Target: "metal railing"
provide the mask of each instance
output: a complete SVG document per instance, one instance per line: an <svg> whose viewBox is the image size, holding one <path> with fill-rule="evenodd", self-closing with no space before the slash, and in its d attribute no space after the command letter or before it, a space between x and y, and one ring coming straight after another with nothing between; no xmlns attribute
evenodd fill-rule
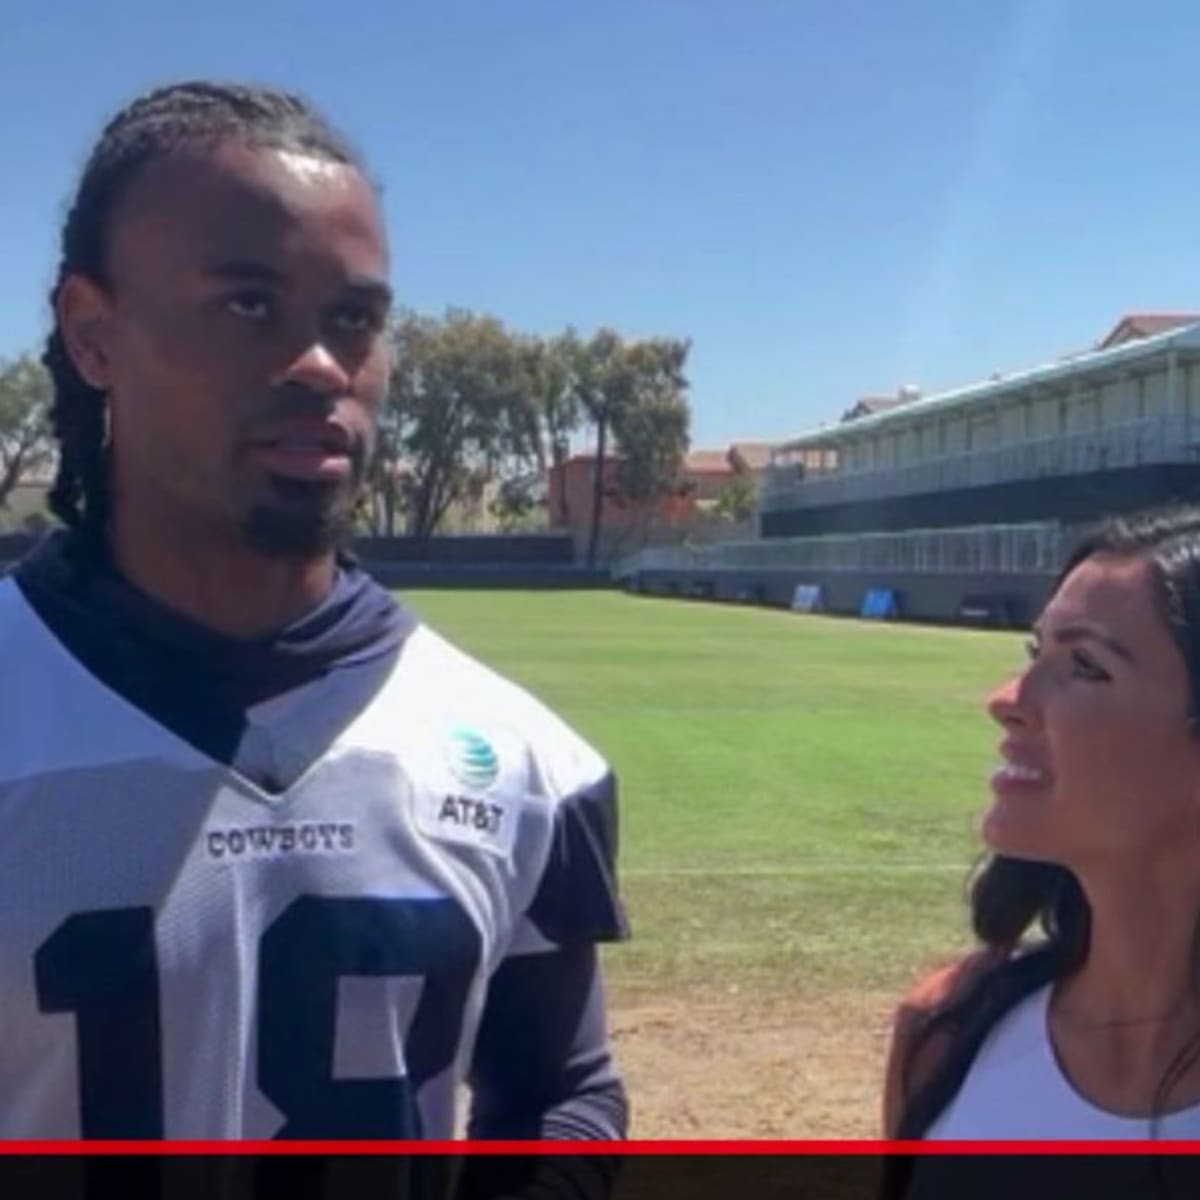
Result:
<svg viewBox="0 0 1200 1200"><path fill-rule="evenodd" d="M768 539L691 547L663 547L646 549L618 564L619 577L641 570L758 569L809 571L880 571L926 573L1054 574L1058 571L1066 550L1065 533L1058 523L1046 522L930 530Z"/></svg>
<svg viewBox="0 0 1200 1200"><path fill-rule="evenodd" d="M938 491L1165 462L1194 462L1199 459L1200 427L1187 417L1173 416L1115 426L1103 430L1052 437L940 458L901 467L849 470L802 476L794 465L770 468L763 482L760 504L763 512Z"/></svg>

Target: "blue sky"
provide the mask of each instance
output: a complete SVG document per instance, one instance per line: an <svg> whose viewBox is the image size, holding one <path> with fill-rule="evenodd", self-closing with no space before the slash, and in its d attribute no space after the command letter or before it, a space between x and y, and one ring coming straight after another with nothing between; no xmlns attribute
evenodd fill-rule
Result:
<svg viewBox="0 0 1200 1200"><path fill-rule="evenodd" d="M72 0L69 4L7 6L0 48L1 356L29 347L43 334L58 224L86 150L106 115L141 89L181 76L243 77L301 88L362 146L383 186L402 301L431 312L452 304L492 312L519 330L610 325L631 336L667 334L692 338L693 444L716 447L735 437L782 438L834 418L857 397L914 382L929 391L1051 358L1094 342L1125 310L1200 310L1200 157L1194 140L1200 103L1200 4L1171 0L1143 9L1124 0L694 0L362 0L356 5L208 0L202 5Z"/></svg>

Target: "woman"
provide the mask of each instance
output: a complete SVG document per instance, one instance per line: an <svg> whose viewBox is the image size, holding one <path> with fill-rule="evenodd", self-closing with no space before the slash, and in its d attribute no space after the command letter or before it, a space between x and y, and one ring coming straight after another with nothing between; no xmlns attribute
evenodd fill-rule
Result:
<svg viewBox="0 0 1200 1200"><path fill-rule="evenodd" d="M971 900L979 952L921 982L900 1007L888 1061L884 1122L888 1137L938 1139L1097 1139L1200 1138L1200 510L1180 509L1118 521L1076 548L1033 634L1026 670L992 695L987 710L1000 728L999 759L981 832L992 855L974 882Z"/></svg>

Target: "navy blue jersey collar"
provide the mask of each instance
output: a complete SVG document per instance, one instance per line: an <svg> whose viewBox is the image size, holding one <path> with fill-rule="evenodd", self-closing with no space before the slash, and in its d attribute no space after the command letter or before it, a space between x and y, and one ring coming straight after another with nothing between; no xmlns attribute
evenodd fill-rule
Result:
<svg viewBox="0 0 1200 1200"><path fill-rule="evenodd" d="M233 763L247 726L248 709L305 686L317 686L330 672L348 670L362 685L340 690L350 708L343 714L330 713L330 730L351 718L381 684L417 622L363 570L350 562L339 566L331 592L320 605L278 633L254 639L237 639L211 630L171 610L131 585L107 562L84 561L72 545L72 534L56 533L44 540L14 571L15 582L35 612L67 650L98 680L167 728L219 762Z"/></svg>

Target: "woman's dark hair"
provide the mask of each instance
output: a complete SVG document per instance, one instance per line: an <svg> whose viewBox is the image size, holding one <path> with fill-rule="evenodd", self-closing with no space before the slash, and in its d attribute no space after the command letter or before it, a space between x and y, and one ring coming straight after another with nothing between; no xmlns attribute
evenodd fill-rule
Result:
<svg viewBox="0 0 1200 1200"><path fill-rule="evenodd" d="M904 1075L911 1079L913 1062L932 1036L945 1037L945 1049L929 1079L908 1095L895 1137L920 1138L959 1089L982 1042L998 1020L1026 995L1077 970L1088 956L1092 915L1084 893L1071 870L1058 865L991 855L975 875L969 890L973 929L981 944L997 953L998 963L980 973L929 1017L908 1044ZM1078 565L1095 555L1148 561L1162 616L1186 666L1190 692L1189 726L1200 736L1200 507L1174 507L1113 519L1075 544L1055 584L1055 592ZM1200 1056L1199 1037L1173 1061L1157 1089L1155 1104L1158 1113L1181 1076ZM1194 976L1200 988L1200 913L1193 945Z"/></svg>
<svg viewBox="0 0 1200 1200"><path fill-rule="evenodd" d="M58 446L58 472L48 497L51 511L94 552L102 547L110 511L106 456L107 401L105 393L89 385L76 368L66 348L56 311L59 290L70 275L84 275L105 288L109 283L106 258L114 209L133 178L147 163L186 148L205 146L232 137L252 146L294 150L358 167L361 161L349 145L308 102L290 93L256 87L193 80L159 88L131 102L108 122L90 154L62 230L60 263L50 301L55 320L42 359L51 377L54 395L50 418Z"/></svg>

